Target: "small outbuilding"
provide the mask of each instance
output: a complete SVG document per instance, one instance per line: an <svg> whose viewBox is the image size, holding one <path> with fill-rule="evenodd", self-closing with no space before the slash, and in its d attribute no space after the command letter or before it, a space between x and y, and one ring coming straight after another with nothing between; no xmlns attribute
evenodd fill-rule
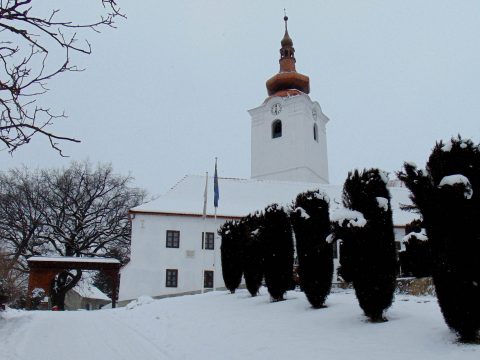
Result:
<svg viewBox="0 0 480 360"><path fill-rule="evenodd" d="M90 279L82 279L75 287L66 293L65 300L65 310L77 310L81 309L88 310L97 310L110 303L111 303L111 299L103 292L91 283Z"/></svg>
<svg viewBox="0 0 480 360"><path fill-rule="evenodd" d="M29 278L28 294L31 295L34 289L44 289L46 297L50 297L50 292L51 286L57 274L65 270L97 270L101 271L111 279L112 283L112 290L111 299L113 309L116 305L119 282L119 277L120 263L117 259L96 257L47 257L35 256L29 258L27 261L30 269ZM29 304L32 299L29 299Z"/></svg>

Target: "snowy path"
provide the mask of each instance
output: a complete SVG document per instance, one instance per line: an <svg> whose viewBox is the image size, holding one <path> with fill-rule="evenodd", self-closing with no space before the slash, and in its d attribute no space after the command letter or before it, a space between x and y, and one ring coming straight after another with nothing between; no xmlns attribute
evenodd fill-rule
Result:
<svg viewBox="0 0 480 360"><path fill-rule="evenodd" d="M153 342L144 334L118 318L118 313L114 311L98 311L96 312L67 312L63 313L43 312L37 312L8 320L6 326L0 328L0 337L6 340L6 346L0 349L0 359L4 360L43 359L67 359L71 360L116 359L122 360L139 359L170 359L175 358Z"/></svg>
<svg viewBox="0 0 480 360"><path fill-rule="evenodd" d="M271 304L263 289L263 295L252 299L244 290L232 295L221 292L159 300L129 310L122 308L113 310L64 312L7 312L0 321L0 360L118 360L166 360L173 359L238 360L302 359L367 360L450 359L467 360L480 359L480 346L456 344L454 336L445 325L434 298L399 296L387 315L390 321L380 324L373 324L366 322L351 292L333 293L327 301L328 309L314 310L310 308L302 293L290 292L287 301Z"/></svg>

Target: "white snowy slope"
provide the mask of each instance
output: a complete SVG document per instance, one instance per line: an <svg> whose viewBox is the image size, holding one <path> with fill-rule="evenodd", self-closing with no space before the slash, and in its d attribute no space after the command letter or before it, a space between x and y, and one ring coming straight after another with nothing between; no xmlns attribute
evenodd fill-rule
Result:
<svg viewBox="0 0 480 360"><path fill-rule="evenodd" d="M434 297L397 296L394 304L387 314L389 322L377 324L368 323L358 306L353 291L333 293L327 300L328 308L317 310L310 308L302 292L288 292L287 301L270 304L266 290L262 288L261 295L252 299L244 289L233 295L218 292L152 301L142 301L134 307L110 310L65 312L19 312L10 310L3 314L0 320L0 360L61 360L96 360L229 359L255 360L276 359L395 360L420 359L424 360L443 359L480 359L480 346L457 344L455 336L446 328Z"/></svg>

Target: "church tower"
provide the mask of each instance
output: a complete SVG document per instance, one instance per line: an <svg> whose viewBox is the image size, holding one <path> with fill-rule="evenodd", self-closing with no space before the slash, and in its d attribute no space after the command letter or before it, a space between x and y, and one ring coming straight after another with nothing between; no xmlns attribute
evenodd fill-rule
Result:
<svg viewBox="0 0 480 360"><path fill-rule="evenodd" d="M256 179L266 179L305 182L328 183L328 165L326 135L326 124L329 120L323 113L318 102L312 101L308 95L310 91L309 77L296 72L293 42L288 33L287 23L289 18L285 15L285 34L281 41L280 58L280 71L266 82L268 97L259 107L249 110L251 118L251 178Z"/></svg>

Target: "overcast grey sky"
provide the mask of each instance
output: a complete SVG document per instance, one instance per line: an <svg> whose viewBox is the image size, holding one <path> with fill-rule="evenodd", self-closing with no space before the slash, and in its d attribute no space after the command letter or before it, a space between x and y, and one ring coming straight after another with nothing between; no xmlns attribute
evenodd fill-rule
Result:
<svg viewBox="0 0 480 360"><path fill-rule="evenodd" d="M214 157L219 157L219 175L231 177L250 177L250 120L247 110L261 104L266 97L265 81L278 71L280 41L283 35L283 7L287 8L290 34L296 50L297 70L311 77L311 100L317 100L330 121L327 126L330 178L331 183L342 184L350 169L377 166L391 173L400 169L405 159L423 166L436 140L447 139L459 133L480 142L480 0L394 0L246 1L180 0L165 2L150 0L120 2L129 18L118 22L118 28L88 37L94 46L92 56L74 58L87 71L67 74L49 84L51 89L45 100L58 110L65 110L70 117L55 126L56 132L81 139L81 144L64 144L63 148L70 158L62 159L39 137L13 154L0 152L1 170L25 164L30 167L64 166L72 159L111 162L117 172L133 174L137 186L144 187L152 194L162 194L185 174L213 173Z"/></svg>

